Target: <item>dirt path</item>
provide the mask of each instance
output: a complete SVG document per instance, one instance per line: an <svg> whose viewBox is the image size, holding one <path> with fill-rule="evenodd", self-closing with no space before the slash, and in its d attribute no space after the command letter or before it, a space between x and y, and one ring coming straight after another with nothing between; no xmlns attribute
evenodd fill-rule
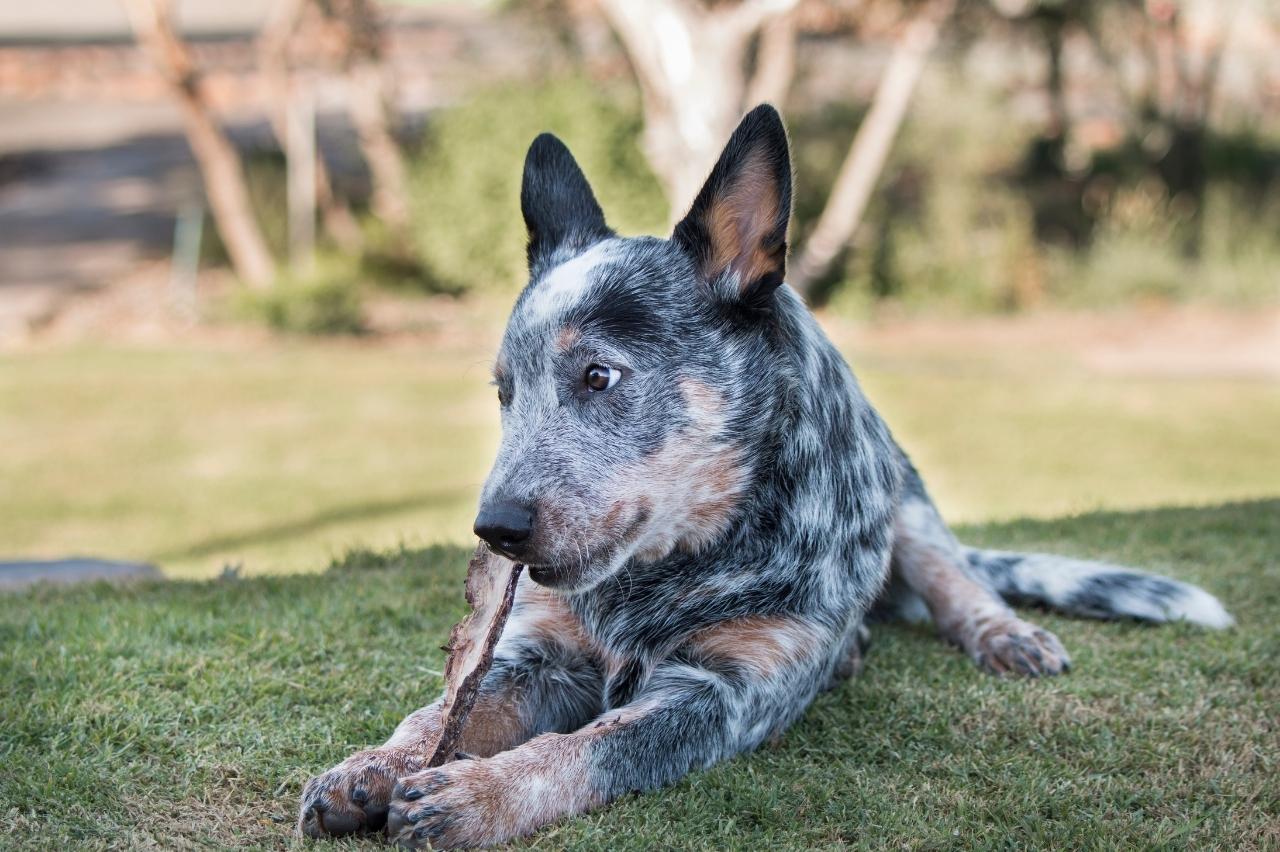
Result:
<svg viewBox="0 0 1280 852"><path fill-rule="evenodd" d="M1254 377L1280 380L1280 307L1243 311L1227 311L1205 306L1178 306L1102 313L1046 313L998 317L904 319L874 323L854 323L827 317L833 334L855 349L887 355L936 351L943 354L966 349L1009 361L1025 356L1066 358L1088 371L1111 375Z"/></svg>

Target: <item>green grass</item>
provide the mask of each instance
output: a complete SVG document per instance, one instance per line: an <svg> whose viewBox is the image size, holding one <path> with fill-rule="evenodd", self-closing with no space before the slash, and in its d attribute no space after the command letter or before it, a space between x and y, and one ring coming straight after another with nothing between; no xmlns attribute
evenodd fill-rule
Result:
<svg viewBox="0 0 1280 852"><path fill-rule="evenodd" d="M0 446L7 447L0 501L0 550L17 556L85 553L155 561L172 576L211 576L228 563L242 563L246 573L315 571L354 543L389 546L401 541L463 540L469 531L476 493L496 442L497 420L491 417L486 357L477 351L299 344L228 349L141 349L65 350L24 354L0 361Z"/></svg>
<svg viewBox="0 0 1280 852"><path fill-rule="evenodd" d="M460 581L474 500L497 441L496 412L486 374L496 335L488 310L429 319L439 333L433 345L313 342L30 350L0 359L0 546L7 556L86 554L154 560L173 578L210 578L226 563L243 563L243 578L25 592L0 600L0 848L290 847L294 804L304 779L357 748L380 741L402 716L438 691L442 641L462 606ZM869 394L920 465L949 517L986 524L961 530L973 542L1112 558L1204 583L1233 609L1241 625L1229 634L1042 618L1071 649L1078 668L1064 679L1029 683L997 681L917 628L880 628L865 677L823 697L780 744L539 835L534 845L612 848L762 846L956 847L1280 847L1277 708L1280 704L1280 387L1258 379L1102 377L1053 352L880 348L843 337Z"/></svg>
<svg viewBox="0 0 1280 852"><path fill-rule="evenodd" d="M979 542L1113 558L1200 582L1222 597L1241 622L1233 631L1213 635L1183 626L1156 628L1038 616L1071 649L1077 669L1062 678L1027 682L990 678L920 628L879 627L864 676L824 696L779 743L691 777L662 793L625 799L603 812L555 826L532 841L539 848L791 848L844 845L862 848L1276 848L1280 843L1280 736L1275 709L1280 705L1280 500L969 527L964 537ZM304 845L291 837L295 800L306 777L360 747L380 741L407 711L427 701L440 686L441 642L460 611L464 550L445 548L353 554L321 575L36 590L0 598L0 847L8 849L92 848L281 848ZM376 848L366 839L343 847Z"/></svg>
<svg viewBox="0 0 1280 852"><path fill-rule="evenodd" d="M214 577L225 564L242 564L244 574L314 572L351 546L386 547L466 542L479 488L498 442L497 406L486 373L505 306L494 304L467 316L435 319L450 337L431 345L342 342L32 350L0 358L0 557L81 554L152 561L173 577ZM1059 516L1086 511L1210 503L1276 495L1280 488L1280 384L1250 379L1108 377L1085 371L1053 353L877 350L850 340L846 347L870 396L920 466L948 517L960 521Z"/></svg>

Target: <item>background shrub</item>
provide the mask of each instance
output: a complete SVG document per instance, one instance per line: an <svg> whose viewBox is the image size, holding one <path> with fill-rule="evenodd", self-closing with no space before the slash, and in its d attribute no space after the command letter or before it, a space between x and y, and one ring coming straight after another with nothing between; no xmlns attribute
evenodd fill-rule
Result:
<svg viewBox="0 0 1280 852"><path fill-rule="evenodd" d="M462 290L511 291L525 283L525 231L519 208L519 193L524 156L532 139L543 130L555 133L569 146L594 188L612 227L625 234L662 232L667 222L666 201L638 146L642 125L635 97L626 92L573 77L549 82L512 82L479 92L465 103L431 117L420 151L412 163L416 250L433 277Z"/></svg>
<svg viewBox="0 0 1280 852"><path fill-rule="evenodd" d="M242 290L238 293L237 312L244 318L262 323L279 332L315 335L349 335L362 333L366 330L359 287L359 276L352 260L324 255L319 259L316 272L309 277L284 276L270 289L262 292Z"/></svg>

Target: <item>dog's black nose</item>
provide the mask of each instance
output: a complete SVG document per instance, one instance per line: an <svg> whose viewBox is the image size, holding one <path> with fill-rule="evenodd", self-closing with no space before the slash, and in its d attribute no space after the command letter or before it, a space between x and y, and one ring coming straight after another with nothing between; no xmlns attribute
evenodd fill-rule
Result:
<svg viewBox="0 0 1280 852"><path fill-rule="evenodd" d="M513 557L517 557L532 534L535 513L532 507L511 501L503 501L482 506L474 526L474 533L496 550Z"/></svg>

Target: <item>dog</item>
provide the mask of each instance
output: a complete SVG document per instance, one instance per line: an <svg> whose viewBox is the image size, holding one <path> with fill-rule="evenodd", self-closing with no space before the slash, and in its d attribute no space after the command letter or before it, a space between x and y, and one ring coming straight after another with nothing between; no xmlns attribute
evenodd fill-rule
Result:
<svg viewBox="0 0 1280 852"><path fill-rule="evenodd" d="M763 104L742 119L686 216L669 239L618 237L609 227L587 181L566 146L545 133L527 151L521 194L530 275L509 319L494 371L502 422L502 445L483 490L475 530L494 558L526 562L513 610L465 732L461 758L431 770L422 767L440 721L440 701L410 714L381 747L357 753L305 785L298 829L309 837L382 828L408 848L485 846L519 838L561 818L595 809L626 793L656 789L777 737L802 715L816 695L860 671L870 622L882 618L931 619L942 636L992 673L1035 677L1065 672L1071 661L1057 637L1016 615L1007 602L1037 603L1082 616L1189 622L1222 629L1233 621L1214 596L1180 582L1104 563L966 548L950 533L914 468L796 292L784 283L792 178L787 135L778 112Z"/></svg>

